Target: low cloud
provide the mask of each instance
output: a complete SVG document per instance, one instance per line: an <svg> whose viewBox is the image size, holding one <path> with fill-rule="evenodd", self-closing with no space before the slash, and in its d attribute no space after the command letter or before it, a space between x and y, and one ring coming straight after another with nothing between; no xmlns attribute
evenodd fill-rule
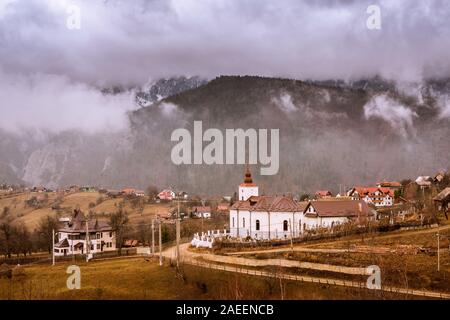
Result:
<svg viewBox="0 0 450 320"><path fill-rule="evenodd" d="M281 97L273 98L272 100L282 111L286 113L290 113L298 110L297 108L292 101L292 97L288 94L286 93L284 93L279 96Z"/></svg>
<svg viewBox="0 0 450 320"><path fill-rule="evenodd" d="M101 131L118 131L127 127L127 111L135 108L132 92L113 95L104 94L97 88L91 87L85 84L72 81L66 77L39 73L28 76L5 74L0 71L0 115L0 128L15 133L30 129L52 133L56 133L67 130L81 130L87 133L95 133Z"/></svg>
<svg viewBox="0 0 450 320"><path fill-rule="evenodd" d="M440 109L440 115L439 113L440 118L450 118L450 99L449 95L442 95L437 98L438 102L438 105Z"/></svg>
<svg viewBox="0 0 450 320"><path fill-rule="evenodd" d="M402 138L415 137L416 132L414 126L414 118L418 117L417 113L385 95L379 95L372 98L364 107L364 115L366 119L377 118L381 119L387 122Z"/></svg>

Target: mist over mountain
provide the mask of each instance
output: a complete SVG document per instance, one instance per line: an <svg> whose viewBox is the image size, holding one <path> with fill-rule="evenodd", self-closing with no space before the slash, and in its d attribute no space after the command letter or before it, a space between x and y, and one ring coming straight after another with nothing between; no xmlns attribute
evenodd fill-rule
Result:
<svg viewBox="0 0 450 320"><path fill-rule="evenodd" d="M159 79L158 81L149 83L136 93L136 102L139 106L144 107L151 105L151 104L169 96L173 95L192 89L196 88L207 83L207 80L201 78L197 76L191 77L186 77L183 76L179 77L175 77L167 79Z"/></svg>
<svg viewBox="0 0 450 320"><path fill-rule="evenodd" d="M368 184L383 179L398 179L432 173L441 169L448 169L450 161L449 126L450 111L449 96L449 82L445 80L432 80L422 83L399 84L377 79L363 80L351 83L340 81L316 82L285 79L242 76L223 76L206 83L194 81L178 85L166 80L158 82L169 86L174 91L158 89L137 91L135 96L147 99L146 106L129 112L127 129L88 133L81 130L65 130L42 138L2 132L0 178L12 182L22 180L29 184L41 184L53 187L75 184L89 184L114 188L129 186L144 188L151 183L164 188L170 186L197 194L232 194L242 178L243 165L173 165L170 158L171 150L175 143L170 141L172 130L185 127L192 132L193 122L201 119L204 128L233 129L237 128L280 129L280 171L275 176L259 176L258 165L253 168L254 179L266 193L301 193L323 188L338 190L339 185Z"/></svg>

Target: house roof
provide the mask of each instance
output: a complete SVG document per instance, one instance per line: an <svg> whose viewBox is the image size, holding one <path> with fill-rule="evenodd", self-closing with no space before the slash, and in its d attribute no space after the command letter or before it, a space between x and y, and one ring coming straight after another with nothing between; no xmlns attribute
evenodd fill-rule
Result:
<svg viewBox="0 0 450 320"><path fill-rule="evenodd" d="M60 241L56 244L55 245L56 248L64 248L69 247L69 244L67 238L64 239Z"/></svg>
<svg viewBox="0 0 450 320"><path fill-rule="evenodd" d="M414 181L420 186L430 186L432 182L431 183L432 178L429 176L420 176Z"/></svg>
<svg viewBox="0 0 450 320"><path fill-rule="evenodd" d="M379 182L378 185L380 185L382 187L402 187L402 184L400 182L392 181L382 181L384 182Z"/></svg>
<svg viewBox="0 0 450 320"><path fill-rule="evenodd" d="M238 201L229 209L236 210L261 211L268 212L266 211L275 212L303 212L308 202L299 202L295 201L291 198L284 196L251 196L248 200L244 201Z"/></svg>
<svg viewBox="0 0 450 320"><path fill-rule="evenodd" d="M320 190L316 191L315 195L318 196L328 196L332 195L331 191L327 190Z"/></svg>
<svg viewBox="0 0 450 320"><path fill-rule="evenodd" d="M211 207L207 206L197 206L193 207L193 209L194 212L203 213L210 213L211 211Z"/></svg>
<svg viewBox="0 0 450 320"><path fill-rule="evenodd" d="M443 201L450 198L450 187L447 187L437 195L434 199L436 201Z"/></svg>
<svg viewBox="0 0 450 320"><path fill-rule="evenodd" d="M86 233L86 219L83 214L81 210L75 210L74 215L69 223L67 223L57 230L60 232L75 233L77 232L80 233ZM98 219L94 220L92 219L88 221L88 226L89 232L112 231L112 228L107 221L98 220Z"/></svg>
<svg viewBox="0 0 450 320"><path fill-rule="evenodd" d="M304 215L309 216L330 217L350 217L367 216L372 215L372 211L364 201L360 200L347 200L325 201L319 201L310 201L305 210L305 211L311 206L314 208L316 213L307 213Z"/></svg>
<svg viewBox="0 0 450 320"><path fill-rule="evenodd" d="M395 194L394 193L390 188L382 187L368 187L356 186L358 187L354 187L350 193L350 195L351 195L356 192L360 195L367 195L372 196L378 191L382 192L383 194L387 194L392 196Z"/></svg>

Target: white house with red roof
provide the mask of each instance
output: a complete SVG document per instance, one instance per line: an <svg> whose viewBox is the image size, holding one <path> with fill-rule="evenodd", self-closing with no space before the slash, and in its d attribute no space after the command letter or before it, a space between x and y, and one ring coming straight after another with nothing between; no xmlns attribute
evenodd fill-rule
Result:
<svg viewBox="0 0 450 320"><path fill-rule="evenodd" d="M159 193L157 197L162 200L173 200L175 197L175 192L170 189L165 189Z"/></svg>
<svg viewBox="0 0 450 320"><path fill-rule="evenodd" d="M394 190L390 188L380 187L354 187L347 192L347 196L351 197L354 200L364 200L368 204L372 204L376 207L388 207L394 205Z"/></svg>

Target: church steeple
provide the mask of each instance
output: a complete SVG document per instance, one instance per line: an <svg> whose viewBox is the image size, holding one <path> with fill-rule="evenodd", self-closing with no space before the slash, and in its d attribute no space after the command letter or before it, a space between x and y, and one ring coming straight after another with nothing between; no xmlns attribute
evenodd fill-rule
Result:
<svg viewBox="0 0 450 320"><path fill-rule="evenodd" d="M246 169L244 180L244 183L247 184L252 184L253 182L250 170L248 165L247 164Z"/></svg>
<svg viewBox="0 0 450 320"><path fill-rule="evenodd" d="M253 181L249 166L247 164L244 177L244 182L240 184L239 189L239 200L244 201L253 196L258 196L258 187L257 185L253 183Z"/></svg>

